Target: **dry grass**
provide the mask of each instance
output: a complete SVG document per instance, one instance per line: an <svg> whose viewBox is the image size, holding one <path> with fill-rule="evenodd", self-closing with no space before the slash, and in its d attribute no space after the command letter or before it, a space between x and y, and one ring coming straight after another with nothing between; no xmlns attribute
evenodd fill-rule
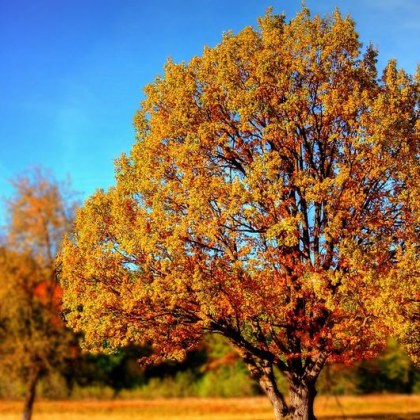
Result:
<svg viewBox="0 0 420 420"><path fill-rule="evenodd" d="M221 399L207 399L189 398L187 399L126 400L106 401L37 401L35 409L34 420L96 420L100 419L113 420L125 420L137 418L152 420L208 420L212 419L223 420L272 420L273 418L270 405L265 398ZM420 419L420 395L415 396L383 395L379 396L345 397L338 398L322 396L317 399L315 410L319 420L346 419ZM21 402L0 401L0 419L5 420L16 420L20 418Z"/></svg>

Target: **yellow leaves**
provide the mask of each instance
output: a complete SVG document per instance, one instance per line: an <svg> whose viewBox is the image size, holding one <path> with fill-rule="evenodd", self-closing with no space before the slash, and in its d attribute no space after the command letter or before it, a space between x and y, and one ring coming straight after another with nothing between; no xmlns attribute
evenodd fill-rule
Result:
<svg viewBox="0 0 420 420"><path fill-rule="evenodd" d="M266 350L262 335L278 353L313 355L319 348L353 358L372 354L390 328L379 321L386 286L381 281L393 272L393 251L399 243L415 242L412 222L419 219L416 150L412 137L416 132L415 83L391 62L382 82L376 81L375 53L370 49L363 58L353 21L336 11L331 17L312 17L305 8L290 22L269 12L259 21L260 31L248 27L236 35L229 33L216 48L206 48L201 56L181 64L167 63L164 75L146 88L146 98L135 118L138 139L129 156L123 156L116 162L117 186L106 192L97 192L78 214L74 238L65 242L63 254L63 280L66 285L65 303L73 326L86 331L91 346L100 346L110 332L109 344L114 346L141 338L155 342L162 357L178 356L184 347L198 342L203 326L220 332L232 329ZM413 256L404 259L406 272L413 268ZM395 293L406 294L394 284Z"/></svg>
<svg viewBox="0 0 420 420"><path fill-rule="evenodd" d="M73 206L67 199L65 186L56 182L44 171L37 169L18 178L13 183L16 194L8 201L8 209L10 216L10 223L7 227L7 234L0 250L0 271L1 275L0 290L0 322L3 327L0 339L1 362L10 375L14 374L19 375L32 368L35 360L38 368L45 373L57 367L65 360L75 356L67 351L76 344L76 338L64 325L61 315L61 290L56 279L57 265L54 260L63 234L70 228Z"/></svg>
<svg viewBox="0 0 420 420"><path fill-rule="evenodd" d="M279 246L283 245L288 247L292 247L298 245L299 239L299 231L300 216L286 218L277 223L270 226L266 233L267 240L275 240Z"/></svg>
<svg viewBox="0 0 420 420"><path fill-rule="evenodd" d="M7 203L7 209L10 216L10 225L8 229L8 243L16 250L23 252L32 252L35 259L42 265L46 267L51 266L60 241L64 233L70 226L70 220L74 204L65 202L64 197L69 194L67 186L58 183L52 179L51 175L39 168L32 173L24 174L12 182L16 193Z"/></svg>

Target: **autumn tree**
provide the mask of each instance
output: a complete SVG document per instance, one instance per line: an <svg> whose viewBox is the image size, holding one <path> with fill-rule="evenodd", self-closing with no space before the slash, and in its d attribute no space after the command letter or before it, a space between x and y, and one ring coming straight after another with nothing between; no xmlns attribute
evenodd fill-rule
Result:
<svg viewBox="0 0 420 420"><path fill-rule="evenodd" d="M145 361L152 362L166 358L182 358L186 351L197 346L206 332L221 334L230 341L272 403L276 418L315 419L313 407L317 377L328 361L351 361L376 356L392 333L414 346L412 324L406 320L417 315L419 276L419 197L418 82L390 61L379 78L376 69L377 52L369 46L363 52L353 20L336 11L330 16L312 18L305 7L291 22L269 12L259 20L259 29L246 28L236 35L227 33L220 44L185 64L167 63L164 75L145 88L146 98L135 118L137 138L129 156L122 156L116 163L117 186L93 195L77 215L74 234L66 240L62 256L64 300L69 325L85 333L85 345L92 349L113 348L142 340L153 344L155 352ZM289 400L285 399L277 387L274 368L281 370L289 385Z"/></svg>
<svg viewBox="0 0 420 420"><path fill-rule="evenodd" d="M57 281L55 259L58 247L64 234L70 228L74 209L66 196L65 187L52 179L46 172L39 169L32 173L17 178L12 182L15 190L14 196L7 202L7 211L9 218L4 241L0 249L0 318L3 328L0 334L0 368L10 379L19 378L26 387L23 415L24 420L31 418L37 383L41 377L61 366L75 354L75 335L65 326L61 313L61 288Z"/></svg>

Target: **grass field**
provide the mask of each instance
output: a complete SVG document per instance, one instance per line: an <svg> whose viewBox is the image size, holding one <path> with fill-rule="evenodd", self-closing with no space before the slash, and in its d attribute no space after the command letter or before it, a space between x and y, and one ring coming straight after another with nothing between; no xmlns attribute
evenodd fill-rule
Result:
<svg viewBox="0 0 420 420"><path fill-rule="evenodd" d="M265 398L221 399L209 399L187 398L185 399L127 400L103 401L37 401L33 420L95 420L99 419L114 420L142 419L147 420L211 420L272 420L273 418L270 405ZM322 396L317 399L315 410L319 420L350 419L420 419L420 396L382 395L381 396L343 397L332 397ZM0 419L5 420L15 420L20 419L21 403L12 401L0 401Z"/></svg>

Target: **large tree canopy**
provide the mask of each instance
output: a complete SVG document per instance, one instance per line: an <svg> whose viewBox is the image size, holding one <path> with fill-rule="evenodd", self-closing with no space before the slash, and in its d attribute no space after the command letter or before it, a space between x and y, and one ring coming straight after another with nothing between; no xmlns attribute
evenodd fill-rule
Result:
<svg viewBox="0 0 420 420"><path fill-rule="evenodd" d="M181 65L168 61L164 75L145 88L146 98L135 118L137 139L129 156L122 156L116 163L117 187L95 193L78 213L73 237L66 239L62 256L65 307L70 325L85 332L86 346L93 349L112 348L138 341L152 342L155 351L148 360L177 357L198 344L207 331L227 336L273 403L277 418L288 411L292 418L314 418L312 407L316 378L327 360L349 361L377 355L389 334L399 335L413 346L414 326L405 320L416 317L419 279L419 199L418 82L390 62L379 79L376 73L376 51L370 46L363 53L352 19L335 12L332 16L312 18L305 8L291 22L270 13L259 20L259 30L248 27L235 36L229 32L215 48L206 48L201 56ZM291 385L288 407L276 387L273 366L283 372Z"/></svg>

